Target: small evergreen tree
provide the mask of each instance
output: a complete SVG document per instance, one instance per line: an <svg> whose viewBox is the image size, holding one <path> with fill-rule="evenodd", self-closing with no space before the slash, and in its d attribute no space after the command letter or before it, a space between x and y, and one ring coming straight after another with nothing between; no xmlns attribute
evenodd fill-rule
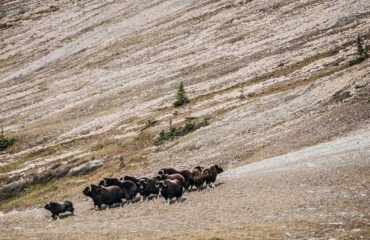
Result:
<svg viewBox="0 0 370 240"><path fill-rule="evenodd" d="M368 56L368 55L364 49L362 44L362 40L360 36L361 35L358 35L356 41L357 49L357 53L360 57L367 58Z"/></svg>
<svg viewBox="0 0 370 240"><path fill-rule="evenodd" d="M358 35L355 42L356 42L357 50L357 54L356 58L353 59L349 61L350 66L361 63L362 62L369 57L368 53L366 51L363 46L363 42L361 37L362 36Z"/></svg>
<svg viewBox="0 0 370 240"><path fill-rule="evenodd" d="M176 98L176 100L173 105L175 108L180 107L189 103L190 102L187 96L186 95L185 89L183 83L184 82L181 82L179 87L177 91Z"/></svg>
<svg viewBox="0 0 370 240"><path fill-rule="evenodd" d="M239 100L244 100L245 99L244 92L244 86L245 85L241 84L240 94L239 98L241 99Z"/></svg>

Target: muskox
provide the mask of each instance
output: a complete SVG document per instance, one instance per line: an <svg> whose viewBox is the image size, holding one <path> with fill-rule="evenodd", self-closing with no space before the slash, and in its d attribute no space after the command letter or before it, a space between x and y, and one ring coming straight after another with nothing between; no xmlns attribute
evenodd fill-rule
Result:
<svg viewBox="0 0 370 240"><path fill-rule="evenodd" d="M50 211L52 213L52 217L54 220L55 216L59 219L59 215L60 213L64 213L68 211L75 215L74 212L74 208L72 202L68 201L66 201L62 203L54 202L48 202L44 207L45 209Z"/></svg>
<svg viewBox="0 0 370 240"><path fill-rule="evenodd" d="M163 168L159 170L157 175L161 175L168 174L170 175L175 174L180 172L178 171L173 168Z"/></svg>
<svg viewBox="0 0 370 240"><path fill-rule="evenodd" d="M94 205L94 210L97 205L99 211L100 210L101 210L102 205L105 204L109 206L110 207L114 204L118 203L122 204L122 198L124 197L123 192L120 187L116 186L105 187L103 186L99 186L92 184L84 189L83 192L84 195L92 198Z"/></svg>
<svg viewBox="0 0 370 240"><path fill-rule="evenodd" d="M152 194L154 194L158 199L159 194L159 190L157 186L156 185L156 178L150 178L144 177L139 180L139 188L138 190L141 196L143 197L141 199L142 203L145 199L149 200L149 196Z"/></svg>
<svg viewBox="0 0 370 240"><path fill-rule="evenodd" d="M132 176L125 176L120 178L121 181L128 180L132 181L137 184L138 184L140 179Z"/></svg>
<svg viewBox="0 0 370 240"><path fill-rule="evenodd" d="M137 184L132 181L128 180L121 181L116 178L104 178L104 179L100 181L99 185L106 187L112 186L116 186L120 187L123 193L123 198L125 198L126 199L128 204L131 202L131 203L134 201L138 191L138 188Z"/></svg>
<svg viewBox="0 0 370 240"><path fill-rule="evenodd" d="M222 173L223 171L222 167L218 165L214 165L207 168L203 169L204 179L206 183L206 186L208 186L212 188L214 188L214 184L216 180L218 174Z"/></svg>
<svg viewBox="0 0 370 240"><path fill-rule="evenodd" d="M198 191L202 191L203 190L203 186L205 181L205 177L203 172L203 168L198 166L196 167L195 167L192 173L193 175L193 183L195 187L196 187Z"/></svg>
<svg viewBox="0 0 370 240"><path fill-rule="evenodd" d="M184 187L185 185L185 178L180 174L176 174L168 175L170 174L165 174L163 175L157 175L157 181L166 180L166 179L175 180L175 179L179 181Z"/></svg>
<svg viewBox="0 0 370 240"><path fill-rule="evenodd" d="M185 181L184 184L184 188L187 190L191 190L192 186L194 185L193 181L193 177L192 172L188 170L184 170L178 171L176 169L172 168L164 168L160 170L159 170L157 175L160 176L167 174L170 175L179 174L183 176Z"/></svg>
<svg viewBox="0 0 370 240"><path fill-rule="evenodd" d="M169 205L172 198L175 197L176 197L177 201L180 202L183 192L183 186L179 181L175 179L175 180L166 179L158 182L157 185L161 194L165 199L165 203L166 203Z"/></svg>

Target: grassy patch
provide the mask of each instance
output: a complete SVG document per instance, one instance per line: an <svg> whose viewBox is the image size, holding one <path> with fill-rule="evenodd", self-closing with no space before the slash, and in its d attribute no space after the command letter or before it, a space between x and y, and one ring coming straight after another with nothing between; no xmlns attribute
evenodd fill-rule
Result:
<svg viewBox="0 0 370 240"><path fill-rule="evenodd" d="M6 150L6 149L14 144L15 140L14 138L9 138L5 136L3 129L2 129L0 133L0 151L2 151Z"/></svg>
<svg viewBox="0 0 370 240"><path fill-rule="evenodd" d="M164 142L172 140L177 137L182 136L183 136L200 128L204 126L210 125L207 118L205 118L201 121L196 121L196 119L191 117L188 117L184 126L176 127L172 127L167 131L163 129L160 133L158 138L155 141L154 145L158 146L159 145L163 144Z"/></svg>

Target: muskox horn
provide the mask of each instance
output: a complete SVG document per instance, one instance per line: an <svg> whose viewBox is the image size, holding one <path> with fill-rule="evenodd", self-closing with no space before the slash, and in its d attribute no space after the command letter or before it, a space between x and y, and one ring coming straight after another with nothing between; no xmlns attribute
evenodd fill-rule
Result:
<svg viewBox="0 0 370 240"><path fill-rule="evenodd" d="M89 189L89 192L92 192L92 189L91 184L88 189Z"/></svg>
<svg viewBox="0 0 370 240"><path fill-rule="evenodd" d="M168 186L165 181L163 181L163 184L166 188Z"/></svg>

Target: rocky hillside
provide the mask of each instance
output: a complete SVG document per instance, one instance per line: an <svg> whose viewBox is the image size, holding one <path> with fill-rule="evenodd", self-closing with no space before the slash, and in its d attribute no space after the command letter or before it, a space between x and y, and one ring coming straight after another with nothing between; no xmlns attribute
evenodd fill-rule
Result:
<svg viewBox="0 0 370 240"><path fill-rule="evenodd" d="M357 57L356 36L361 35L365 51L369 51L370 2L366 0L298 0L210 0L206 1L158 0L143 1L57 0L46 1L36 0L5 0L0 3L0 122L6 135L16 139L15 143L0 154L0 188L1 210L34 206L48 199L81 199L80 191L89 182L95 181L103 176L118 176L124 173L143 175L153 174L159 167L172 166L191 169L194 165L217 163L224 165L226 169L280 155L349 135L354 131L368 127L370 123L370 59L350 64ZM184 126L187 120L196 125L205 119L209 124L157 146L154 144L161 131ZM172 106L179 83L184 83L190 102L187 106L176 109Z"/></svg>

